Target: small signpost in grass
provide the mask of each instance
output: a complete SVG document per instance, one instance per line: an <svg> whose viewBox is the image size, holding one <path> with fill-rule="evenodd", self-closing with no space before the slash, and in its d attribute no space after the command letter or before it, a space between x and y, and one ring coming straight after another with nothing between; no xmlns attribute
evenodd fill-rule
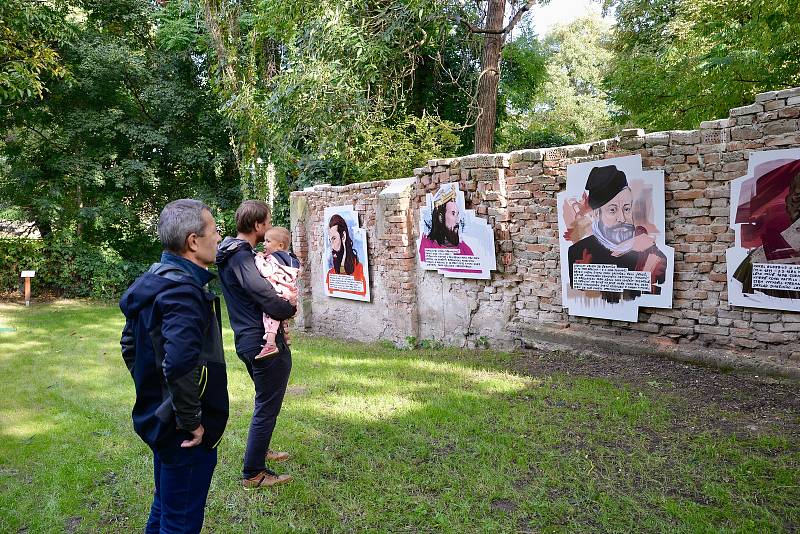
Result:
<svg viewBox="0 0 800 534"><path fill-rule="evenodd" d="M24 279L24 289L25 305L28 306L30 305L31 291L31 280L35 275L35 271L29 270L31 271L22 271L20 276Z"/></svg>

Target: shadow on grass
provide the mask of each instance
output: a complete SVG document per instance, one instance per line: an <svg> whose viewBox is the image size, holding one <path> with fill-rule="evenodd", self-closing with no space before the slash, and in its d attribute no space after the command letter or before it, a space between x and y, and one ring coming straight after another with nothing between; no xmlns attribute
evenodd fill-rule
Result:
<svg viewBox="0 0 800 534"><path fill-rule="evenodd" d="M236 355L228 351L231 415L209 500L206 524L209 532L316 530L331 531L605 531L790 530L798 524L798 436L764 436L749 441L696 429L676 432L670 405L661 398L644 396L604 380L519 376L501 369L502 354L470 354L464 362L459 351L418 352L296 336L292 386L276 431L274 447L291 450L295 458L286 466L298 479L277 491L247 494L239 490L239 471L252 405L252 385ZM122 317L113 305L69 304L29 310L0 308L0 319L18 328L12 337L4 338L0 369L5 391L0 408L0 530L54 531L78 524L79 530L116 532L142 529L152 492L150 452L132 431L129 415L134 389L117 350ZM230 332L225 332L226 347L233 348Z"/></svg>

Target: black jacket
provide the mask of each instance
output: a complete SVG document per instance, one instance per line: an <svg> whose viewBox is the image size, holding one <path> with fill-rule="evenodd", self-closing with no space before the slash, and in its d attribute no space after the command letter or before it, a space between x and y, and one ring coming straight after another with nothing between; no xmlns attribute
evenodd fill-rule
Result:
<svg viewBox="0 0 800 534"><path fill-rule="evenodd" d="M203 445L214 449L221 438L227 422L229 407L226 370L222 343L219 298L200 286L198 282L178 266L156 263L130 286L120 299L120 307L126 318L121 340L122 356L135 382L136 399L132 414L135 432L149 445L157 448L169 444L182 437L188 440L190 432L202 424L204 428Z"/></svg>
<svg viewBox="0 0 800 534"><path fill-rule="evenodd" d="M240 355L261 350L265 332L261 314L266 314L278 321L292 318L297 308L278 295L270 283L261 276L255 265L254 252L249 242L227 236L219 246L216 262L230 321L235 337L236 352Z"/></svg>

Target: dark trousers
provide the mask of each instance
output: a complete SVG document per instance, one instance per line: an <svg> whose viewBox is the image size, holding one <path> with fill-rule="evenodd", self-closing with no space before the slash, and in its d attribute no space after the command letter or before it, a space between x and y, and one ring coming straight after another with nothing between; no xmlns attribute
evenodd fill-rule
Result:
<svg viewBox="0 0 800 534"><path fill-rule="evenodd" d="M244 478L251 478L266 469L265 456L269 446L277 418L280 412L287 386L292 364L290 351L283 341L282 336L278 336L277 343L280 350L279 354L258 360L253 359L261 350L237 355L245 364L255 387L255 393L254 412L249 429L242 471Z"/></svg>
<svg viewBox="0 0 800 534"><path fill-rule="evenodd" d="M202 445L184 449L180 448L178 443L158 449L153 449L155 490L149 518L145 530L146 534L199 533L202 527L206 501L212 477L217 461L217 450L208 448Z"/></svg>

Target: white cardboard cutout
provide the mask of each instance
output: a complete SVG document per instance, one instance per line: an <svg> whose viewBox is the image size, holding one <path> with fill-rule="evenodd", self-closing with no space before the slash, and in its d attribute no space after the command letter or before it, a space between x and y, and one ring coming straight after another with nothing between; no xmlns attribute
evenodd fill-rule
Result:
<svg viewBox="0 0 800 534"><path fill-rule="evenodd" d="M726 250L729 305L778 310L800 311L800 298L792 298L800 295L800 221L791 221L786 209L786 197L792 180L800 171L800 149L751 152L749 156L748 174L731 182L730 225L735 233L735 245ZM765 246L760 236L778 238L777 242ZM794 291L795 295L777 293L773 290ZM752 287L745 288L744 282ZM752 274L746 273L752 267Z"/></svg>
<svg viewBox="0 0 800 534"><path fill-rule="evenodd" d="M637 322L639 307L672 308L674 261L674 249L665 245L665 203L663 171L643 171L640 156L636 155L571 165L567 167L567 190L557 195L562 293L562 304L571 315ZM600 225L593 223L598 213L588 205L586 186L590 172L597 167L613 166L624 174L631 193L619 193L628 196L632 203L625 202L631 227L626 228L637 235L638 241L625 239L620 245L608 239ZM610 201L602 206L606 214L617 201ZM640 251L635 250L643 247L643 243L650 243L650 247ZM608 248L603 243L616 247L616 252ZM571 273L570 248L573 256Z"/></svg>
<svg viewBox="0 0 800 534"><path fill-rule="evenodd" d="M322 260L323 286L326 296L369 302L370 296L368 258L366 230L359 228L358 214L351 205L343 206L327 207L324 211L322 234L324 245L324 250ZM334 257L331 243L335 240L338 248L342 250L341 244L345 252L340 264L338 274L334 266ZM345 237L341 237L338 226L336 230L330 230L331 219L337 215L343 219L346 226ZM348 257L353 257L352 264L348 261Z"/></svg>
<svg viewBox="0 0 800 534"><path fill-rule="evenodd" d="M436 270L448 278L488 279L491 277L491 271L496 269L495 243L493 230L485 220L476 216L474 210L465 210L464 193L459 190L458 183L442 184L436 194L428 193L426 197L426 205L420 208L419 238L417 248L422 268L426 270ZM447 222L453 224L452 228L457 228L457 236L447 230ZM438 221L433 220L436 208ZM458 245L450 244L457 239Z"/></svg>

